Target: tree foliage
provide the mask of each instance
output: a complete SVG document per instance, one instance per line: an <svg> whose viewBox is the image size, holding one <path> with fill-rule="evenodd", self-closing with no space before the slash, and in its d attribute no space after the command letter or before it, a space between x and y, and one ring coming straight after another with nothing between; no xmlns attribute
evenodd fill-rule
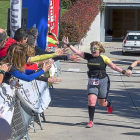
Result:
<svg viewBox="0 0 140 140"><path fill-rule="evenodd" d="M74 5L77 0L62 0L61 2L61 6L65 9L69 9L70 8Z"/></svg>
<svg viewBox="0 0 140 140"><path fill-rule="evenodd" d="M61 40L63 36L68 36L70 41L75 42L80 42L80 41L86 34L89 29L91 24L94 20L95 18L98 14L100 10L100 0L76 0L76 2L68 11L64 13L60 20L60 38Z"/></svg>

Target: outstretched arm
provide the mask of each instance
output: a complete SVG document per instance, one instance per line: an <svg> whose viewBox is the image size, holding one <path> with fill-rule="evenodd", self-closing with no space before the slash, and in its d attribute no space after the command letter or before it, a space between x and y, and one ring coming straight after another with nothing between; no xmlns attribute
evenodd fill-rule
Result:
<svg viewBox="0 0 140 140"><path fill-rule="evenodd" d="M140 60L136 60L138 61L134 61L128 68L126 72L128 77L132 75L132 69L139 64L140 64Z"/></svg>
<svg viewBox="0 0 140 140"><path fill-rule="evenodd" d="M50 54L44 54L39 56L31 57L28 58L27 62L30 63L42 61L52 58L59 56L67 55L67 50L62 48L62 47L58 49L57 52Z"/></svg>
<svg viewBox="0 0 140 140"><path fill-rule="evenodd" d="M50 69L53 62L54 61L50 60L49 61L44 63L43 66L42 70L39 71L35 73L31 73L35 71L29 70L24 71L27 73L22 73L19 71L17 70L9 73L19 79L30 82L31 81L35 79L41 75L45 73L44 72L48 71Z"/></svg>
<svg viewBox="0 0 140 140"><path fill-rule="evenodd" d="M121 73L122 73L123 70L119 67L117 66L112 62L108 63L108 66L112 69Z"/></svg>
<svg viewBox="0 0 140 140"><path fill-rule="evenodd" d="M66 45L75 53L81 57L84 58L84 52L81 51L77 49L69 43L68 38L67 38L64 36L62 40L65 44Z"/></svg>
<svg viewBox="0 0 140 140"><path fill-rule="evenodd" d="M54 52L49 52L45 51L37 46L35 46L35 48L36 54L34 55L38 55L47 54L52 54ZM65 60L63 61L69 60L69 54L61 56L58 56L52 59L56 60L54 61L59 60Z"/></svg>
<svg viewBox="0 0 140 140"><path fill-rule="evenodd" d="M124 73L127 77L128 76L127 72L114 64L115 63L111 62L107 64L109 65L108 66L114 70L119 72L123 74L124 76Z"/></svg>
<svg viewBox="0 0 140 140"><path fill-rule="evenodd" d="M29 82L35 79L44 73L44 70L43 69L38 72L28 75L24 73L19 72L18 70L10 73L12 75L19 79Z"/></svg>
<svg viewBox="0 0 140 140"><path fill-rule="evenodd" d="M84 52L81 51L75 48L74 46L70 45L70 47L69 45L70 49L82 58L84 58Z"/></svg>
<svg viewBox="0 0 140 140"><path fill-rule="evenodd" d="M140 64L140 60L136 60L138 61L134 61L131 65L132 69L133 68L139 64Z"/></svg>
<svg viewBox="0 0 140 140"><path fill-rule="evenodd" d="M58 55L55 53L51 53L53 54L46 54L38 56L33 57L29 57L27 61L27 63L32 63L46 60L52 58L56 57Z"/></svg>

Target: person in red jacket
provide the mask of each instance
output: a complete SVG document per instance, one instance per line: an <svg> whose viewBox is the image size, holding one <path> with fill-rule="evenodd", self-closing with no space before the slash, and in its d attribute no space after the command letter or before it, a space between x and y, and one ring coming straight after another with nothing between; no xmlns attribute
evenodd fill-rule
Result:
<svg viewBox="0 0 140 140"><path fill-rule="evenodd" d="M57 44L59 44L59 40L58 39L54 33L49 33L47 34L48 42L48 46L46 47L56 47L57 49Z"/></svg>
<svg viewBox="0 0 140 140"><path fill-rule="evenodd" d="M25 44L27 42L28 36L27 31L24 29L20 28L16 30L14 37L14 39L10 38L12 37L7 38L7 34L5 30L0 28L0 32L1 36L3 36L5 32L6 39L3 41L5 41L5 45L4 43L3 47L0 48L0 58L7 55L7 51L9 47L13 44L17 43L18 44ZM3 30L3 34L2 32Z"/></svg>
<svg viewBox="0 0 140 140"><path fill-rule="evenodd" d="M7 34L5 30L1 28L0 29L0 43L1 41L0 46L0 57L2 57L6 55L7 54L7 50L9 47L10 46L15 43L16 43L16 41L10 37L8 38L7 39ZM4 37L4 41L3 39Z"/></svg>
<svg viewBox="0 0 140 140"><path fill-rule="evenodd" d="M46 51L50 51L51 48L57 48L57 46L59 43L59 41L57 37L54 33L49 32L50 30L49 26L48 29L48 30L46 38Z"/></svg>

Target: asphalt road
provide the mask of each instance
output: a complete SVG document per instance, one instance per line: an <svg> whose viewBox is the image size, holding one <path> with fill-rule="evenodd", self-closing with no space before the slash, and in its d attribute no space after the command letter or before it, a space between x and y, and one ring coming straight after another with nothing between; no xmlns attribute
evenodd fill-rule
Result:
<svg viewBox="0 0 140 140"><path fill-rule="evenodd" d="M87 106L87 75L86 73L87 69L85 60L81 60L79 63L67 62L61 61L61 73L59 76L64 80L59 84L54 85L54 89L50 89L51 94L52 98L52 105L44 112L46 120L44 123L42 120L43 130L41 130L38 124L36 124L37 132L38 133L34 133L32 129L29 132L30 140L95 140L93 139L100 140L140 140L140 83L140 68L138 65L133 71L133 75L130 77L123 76L118 73L107 67L107 72L110 78L111 82L111 86L109 95L109 99L111 99L113 104L114 110L112 114L108 114L106 108L100 107L97 102L95 117L94 120L94 127L90 128L84 128L89 120L88 117ZM126 56L121 56L121 43L117 43L103 43L106 50L105 55L109 57L115 64L125 69L135 60L140 59L139 54L134 54Z"/></svg>

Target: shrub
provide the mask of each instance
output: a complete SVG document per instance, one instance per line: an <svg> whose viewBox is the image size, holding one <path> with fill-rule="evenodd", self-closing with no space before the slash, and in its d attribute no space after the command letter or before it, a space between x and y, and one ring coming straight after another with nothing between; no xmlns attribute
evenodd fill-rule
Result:
<svg viewBox="0 0 140 140"><path fill-rule="evenodd" d="M59 38L62 39L63 36L68 36L70 41L76 42L80 42L80 41L85 35L89 29L89 28L91 24L94 20L95 18L98 14L100 10L100 0L77 0L75 4L68 10L70 11L65 12L61 18L60 19L60 34Z"/></svg>
<svg viewBox="0 0 140 140"><path fill-rule="evenodd" d="M77 0L62 0L61 2L61 6L65 9L69 9L70 7L74 5Z"/></svg>
<svg viewBox="0 0 140 140"><path fill-rule="evenodd" d="M62 8L67 9L69 9L72 5L71 1L67 0L62 0L61 3Z"/></svg>

